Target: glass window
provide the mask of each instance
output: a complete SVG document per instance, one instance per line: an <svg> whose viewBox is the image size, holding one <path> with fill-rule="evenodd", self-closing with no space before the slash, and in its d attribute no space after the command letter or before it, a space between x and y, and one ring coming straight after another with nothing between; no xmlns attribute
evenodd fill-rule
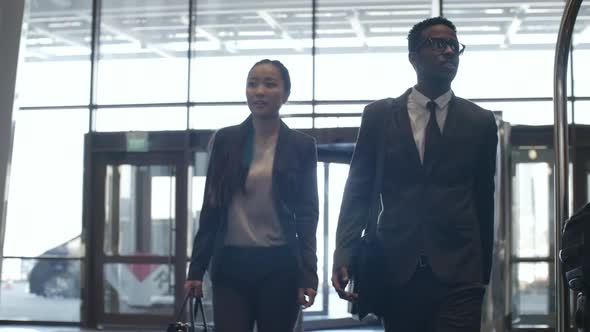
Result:
<svg viewBox="0 0 590 332"><path fill-rule="evenodd" d="M315 128L330 128L351 127L356 127L360 126L361 120L361 116L353 117L341 117L333 116L335 117L315 118Z"/></svg>
<svg viewBox="0 0 590 332"><path fill-rule="evenodd" d="M157 256L169 256L173 255L175 245L172 236L173 231L176 224L175 209L175 184L174 167L162 165L139 166L124 164L115 166L109 164L106 169L104 224L104 253L108 255L131 255L152 257Z"/></svg>
<svg viewBox="0 0 590 332"><path fill-rule="evenodd" d="M100 108L96 110L95 125L95 130L107 132L112 131L146 131L169 130L184 130L186 127L186 107L169 107L165 108L145 107L139 107L137 108Z"/></svg>
<svg viewBox="0 0 590 332"><path fill-rule="evenodd" d="M316 46L317 50L315 74L316 80L316 98L322 100L369 100L400 95L417 81L412 67L408 60L407 35L413 24L431 15L432 1L423 0L406 3L396 1L364 3L324 0L317 0L317 15Z"/></svg>
<svg viewBox="0 0 590 332"><path fill-rule="evenodd" d="M199 105L191 108L190 115L190 123L189 125L191 129L217 129L228 126L236 125L242 123L251 113L244 101L244 105ZM283 117L283 121L289 126L293 128L312 128L312 117L301 117L301 115L312 114L312 107L308 105L303 105L287 103L280 108L280 113ZM245 101L244 95L242 100Z"/></svg>
<svg viewBox="0 0 590 332"><path fill-rule="evenodd" d="M512 205L511 209L512 251L512 309L514 325L545 324L551 324L551 316L554 312L553 299L554 286L552 265L553 245L553 176L552 171L554 155L553 150L543 146L514 147L511 153L511 174L512 180L510 189ZM572 184L570 181L570 194Z"/></svg>
<svg viewBox="0 0 590 332"><path fill-rule="evenodd" d="M6 220L6 235L3 249L5 256L20 257L3 260L2 279L2 291L0 295L0 319L12 319L75 322L80 320L80 282L84 248L80 240L82 220L83 136L88 126L88 111L81 109L69 110L53 110L19 111L14 114L15 131Z"/></svg>
<svg viewBox="0 0 590 332"><path fill-rule="evenodd" d="M549 263L519 263L514 266L513 272L513 303L514 317L518 319L518 324L525 325L533 323L543 323L547 324L549 320L549 316L552 312L553 292L553 288L550 267Z"/></svg>
<svg viewBox="0 0 590 332"><path fill-rule="evenodd" d="M52 1L30 0L24 19L25 23L23 44L24 56L21 64L18 69L19 102L20 106L56 106L85 105L89 104L90 82L90 45L92 0L66 1Z"/></svg>
<svg viewBox="0 0 590 332"><path fill-rule="evenodd" d="M228 126L239 124L246 119L250 112L247 106L245 105L230 105L200 106L192 107L190 111L190 116L189 125L191 129L217 129ZM243 96L241 100L245 100L245 96Z"/></svg>
<svg viewBox="0 0 590 332"><path fill-rule="evenodd" d="M513 252L517 257L548 257L550 253L550 222L553 218L551 210L553 194L551 190L552 170L550 164L541 160L535 162L544 151L532 148L515 152L513 154L526 154L532 161L516 163L513 178L513 217L512 228L515 242Z"/></svg>
<svg viewBox="0 0 590 332"><path fill-rule="evenodd" d="M475 5L472 1L462 0L449 0L443 2L443 13L457 25L459 40L468 46L461 58L461 65L453 87L458 96L470 98L542 97L553 97L554 52L559 25L565 4L565 1L545 2L525 1Z"/></svg>
<svg viewBox="0 0 590 332"><path fill-rule="evenodd" d="M186 102L188 91L188 8L189 1L181 0L158 0L146 2L140 2L132 0L102 0L100 34L100 60L98 68L97 103L104 104Z"/></svg>
<svg viewBox="0 0 590 332"><path fill-rule="evenodd" d="M572 38L573 54L571 60L573 62L574 92L575 96L582 96L586 97L590 96L590 78L588 74L590 71L590 52L589 48L590 44L590 29L589 25L590 21L590 3L582 1L574 28L574 33Z"/></svg>
<svg viewBox="0 0 590 332"><path fill-rule="evenodd" d="M525 101L509 102L497 101L495 102L475 102L480 106L488 110L501 112L502 120L511 124L512 125L552 125L554 122L554 115L553 102L549 101ZM570 115L568 119L572 119Z"/></svg>
<svg viewBox="0 0 590 332"><path fill-rule="evenodd" d="M51 110L19 111L14 114L16 122L6 221L6 236L4 246L4 256L29 256L34 257L80 234L82 224L83 138L88 126L88 110Z"/></svg>
<svg viewBox="0 0 590 332"><path fill-rule="evenodd" d="M80 321L81 299L80 301L81 263L80 259L37 259L5 258L2 262L2 271L0 301L0 319L4 320L74 322ZM59 246L53 249L61 249L66 247Z"/></svg>
<svg viewBox="0 0 590 332"><path fill-rule="evenodd" d="M305 129L314 127L314 118L310 115L312 115L313 109L311 105L303 105L291 104L287 103L281 108L280 113L282 117L283 122L291 128L294 129Z"/></svg>
<svg viewBox="0 0 590 332"><path fill-rule="evenodd" d="M300 129L311 128L313 127L314 119L311 117L296 117L292 118L283 118L283 120L290 128L295 129Z"/></svg>
<svg viewBox="0 0 590 332"><path fill-rule="evenodd" d="M315 127L320 128L354 127L359 127L361 122L361 117L365 104L330 104L328 105L318 105L315 109L317 115L320 115L315 120Z"/></svg>
<svg viewBox="0 0 590 332"><path fill-rule="evenodd" d="M292 86L289 101L296 101L311 100L312 96L311 88L312 84L311 57L307 55L299 55L263 54L255 56L229 57L206 57L193 59L191 79L191 100L199 102L241 102L246 100L245 94L247 75L252 66L261 59L280 60L289 71Z"/></svg>
<svg viewBox="0 0 590 332"><path fill-rule="evenodd" d="M140 264L134 263L130 264L112 263L104 264L104 312L116 314L150 314L173 315L174 311L174 269L172 265L168 264Z"/></svg>
<svg viewBox="0 0 590 332"><path fill-rule="evenodd" d="M335 248L336 231L345 184L348 176L349 164L341 164L331 163L329 166L329 174L328 187L329 191L328 200L328 236L329 240L328 253L328 270L331 274L333 263L333 255ZM348 302L339 298L338 294L334 291L333 287L329 284L329 306L328 311L330 317L337 318L350 317Z"/></svg>
<svg viewBox="0 0 590 332"><path fill-rule="evenodd" d="M574 122L577 124L582 124L586 125L590 124L590 101L578 101L574 102ZM568 118L571 119L571 117Z"/></svg>
<svg viewBox="0 0 590 332"><path fill-rule="evenodd" d="M243 101L247 74L256 61L266 58L280 60L289 70L292 82L291 100L310 100L312 95L312 60L311 56L312 0L291 1L288 6L281 2L266 2L263 7L235 0L197 0L196 13L196 25L194 29L193 54L191 69L191 100L199 102Z"/></svg>
<svg viewBox="0 0 590 332"><path fill-rule="evenodd" d="M327 260L328 256L324 249L326 244L332 241L332 237L324 237L325 232L324 231L326 224L325 213L324 209L325 205L325 185L325 164L318 161L317 168L317 174L319 213L318 224L316 232L317 248L316 254L318 259L317 264L318 268L317 272L319 280L316 298L314 304L305 312L322 311L324 312L328 309L324 307L324 291L326 287L331 287L331 282L324 282L324 279L329 280L331 273L329 276L324 273L324 266L329 263ZM327 271L331 271L330 267Z"/></svg>

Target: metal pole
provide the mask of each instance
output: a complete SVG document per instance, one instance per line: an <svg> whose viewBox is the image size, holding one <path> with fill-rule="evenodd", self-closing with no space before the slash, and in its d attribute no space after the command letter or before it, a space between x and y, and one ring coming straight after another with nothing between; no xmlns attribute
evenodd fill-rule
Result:
<svg viewBox="0 0 590 332"><path fill-rule="evenodd" d="M562 221L569 216L568 209L568 130L567 107L567 64L574 26L582 0L569 0L566 4L560 27L556 45L554 69L555 73L554 80L554 106L555 114L554 121L555 125L554 136L555 165L554 170L555 191L554 202L554 248L555 310L555 332L565 332L569 327L567 321L567 306L560 262L558 253L561 246L561 230Z"/></svg>

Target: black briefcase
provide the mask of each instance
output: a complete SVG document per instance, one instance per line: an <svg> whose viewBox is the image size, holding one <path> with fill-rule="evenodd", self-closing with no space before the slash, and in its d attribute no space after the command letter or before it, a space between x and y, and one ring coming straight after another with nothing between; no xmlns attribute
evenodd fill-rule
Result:
<svg viewBox="0 0 590 332"><path fill-rule="evenodd" d="M385 271L383 251L375 237L367 234L362 237L353 259L352 270L353 288L353 292L358 294L358 299L353 302L352 310L352 314L358 315L361 320L369 314L373 314L379 317L384 317L386 306L386 291Z"/></svg>
<svg viewBox="0 0 590 332"><path fill-rule="evenodd" d="M207 325L207 322L201 298L195 296L193 291L189 291L185 297L181 308L176 317L175 322L169 324L167 328L166 332L190 332L213 331L213 329ZM187 303L189 304L188 322L183 321L183 317L185 312ZM197 327L196 322L199 311L201 315L201 322Z"/></svg>

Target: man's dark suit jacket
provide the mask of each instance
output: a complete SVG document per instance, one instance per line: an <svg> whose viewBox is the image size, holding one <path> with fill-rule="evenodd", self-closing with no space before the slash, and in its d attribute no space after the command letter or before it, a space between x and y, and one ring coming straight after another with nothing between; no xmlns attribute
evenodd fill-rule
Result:
<svg viewBox="0 0 590 332"><path fill-rule="evenodd" d="M317 163L317 151L314 137L289 128L281 121L275 152L272 174L272 197L275 210L279 217L285 238L298 264L299 272L299 288L318 288L316 245L316 231L318 220ZM199 222L199 229L195 237L188 276L188 280L201 280L211 261L211 278L214 279L218 266L215 257L223 245L226 233L228 206L213 206L207 199L211 184L209 180L212 168L222 168L227 159L224 155L228 145L240 144L247 150L246 144L252 144L252 120L251 116L240 125L223 128L216 132L208 168L204 199ZM249 160L244 167L249 168Z"/></svg>
<svg viewBox="0 0 590 332"><path fill-rule="evenodd" d="M458 283L488 283L491 269L494 214L494 183L497 140L497 127L493 114L464 99L455 96L451 99L442 137L437 143L436 152L431 161L422 166L412 131L406 104L411 89L396 99L389 98L373 102L365 107L355 149L351 163L338 223L334 267L350 266L351 259L367 220L376 173L377 146L383 146L383 176L380 187L382 207L377 228L377 234L384 250L387 271L394 284L400 285L409 280L415 270L421 253L427 256L433 272L441 282ZM384 145L377 144L378 140L386 140Z"/></svg>

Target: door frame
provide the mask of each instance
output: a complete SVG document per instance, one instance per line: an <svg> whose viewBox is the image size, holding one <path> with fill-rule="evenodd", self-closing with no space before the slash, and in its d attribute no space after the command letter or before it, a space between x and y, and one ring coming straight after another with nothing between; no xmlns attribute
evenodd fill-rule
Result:
<svg viewBox="0 0 590 332"><path fill-rule="evenodd" d="M175 152L155 152L135 153L113 152L97 152L94 156L92 183L94 184L93 199L90 209L91 219L90 235L86 239L94 250L89 251L88 262L89 266L93 272L89 275L90 279L89 299L96 304L95 312L97 325L101 326L134 324L139 325L148 325L165 324L170 319L170 315L145 314L105 313L104 293L106 285L104 281L104 266L109 263L169 264L173 265L175 290L174 294L175 302L174 308L182 295L178 296L179 283L183 285L186 267L186 249L187 189L187 173L182 152ZM124 255L110 256L104 255L105 213L105 183L107 166L116 165L128 164L136 166L167 165L171 166L175 174L175 215L174 246L171 257L164 256L154 257L135 257Z"/></svg>
<svg viewBox="0 0 590 332"><path fill-rule="evenodd" d="M96 328L100 326L160 326L169 322L171 315L131 314L104 314L103 264L104 260L103 248L104 228L104 210L106 165L117 164L152 165L171 165L175 170L175 208L174 257L140 258L122 258L121 263L133 262L138 263L172 263L174 270L174 313L180 308L184 294L183 285L186 277L187 255L186 248L187 244L188 198L188 170L191 163L191 150L205 150L207 139L212 131L201 131L192 134L187 131L168 131L166 132L142 132L147 142L145 151L130 151L129 137L127 132L90 133L85 136L83 218L82 240L86 248L86 263L83 269L83 280L81 325L90 328Z"/></svg>

